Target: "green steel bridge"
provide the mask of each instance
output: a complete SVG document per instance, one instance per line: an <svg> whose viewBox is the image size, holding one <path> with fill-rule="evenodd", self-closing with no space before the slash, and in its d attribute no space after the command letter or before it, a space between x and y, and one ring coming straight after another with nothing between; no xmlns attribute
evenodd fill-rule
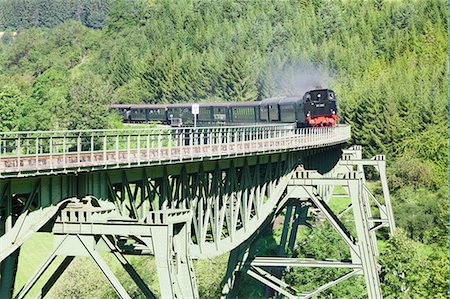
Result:
<svg viewBox="0 0 450 299"><path fill-rule="evenodd" d="M343 125L331 128L296 128L291 125L263 125L255 126L192 128L174 128L0 133L0 298L24 298L54 262L57 266L39 291L39 298L44 297L76 256L90 256L106 277L120 298L131 298L99 253L104 250L113 253L146 298L156 298L145 282L127 260L126 254L145 254L155 256L161 298L199 298L192 259L211 258L230 251L228 267L223 283L222 298L235 298L237 274L246 273L286 298L310 298L338 283L355 275L364 275L369 298L381 298L376 230L385 227L393 234L395 226L386 178L386 161L382 155L363 160L360 146L345 149L351 136L350 127ZM312 214L320 215L329 221L349 247L351 257L349 261L288 258L284 252L293 248L298 226L305 225ZM54 236L54 249L21 289L14 289L20 247L36 232L51 232ZM323 267L348 269L347 274L303 294L286 283L276 271L287 267ZM250 255L257 234L283 212L284 217L279 256L267 257ZM352 203L347 209L353 213L357 234L350 232L327 204L335 186L342 186ZM379 171L383 196L375 196L367 189L364 173L364 166L370 166Z"/></svg>

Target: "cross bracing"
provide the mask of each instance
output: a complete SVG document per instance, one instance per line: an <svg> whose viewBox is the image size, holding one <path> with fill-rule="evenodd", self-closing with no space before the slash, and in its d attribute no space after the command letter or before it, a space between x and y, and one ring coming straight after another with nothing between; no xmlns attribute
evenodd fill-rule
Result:
<svg viewBox="0 0 450 299"><path fill-rule="evenodd" d="M194 258L209 258L231 251L231 260L234 252L253 239L261 228L280 212L293 195L291 185L301 164L311 169L320 169L321 177L331 179L338 174L338 167L334 167L340 154L342 144L350 138L349 127L307 129L299 130L285 127L267 126L257 128L241 127L234 132L229 128L212 128L201 132L187 131L175 138L176 133L152 135L146 130L120 135L110 131L78 132L74 134L57 132L63 138L58 140L55 134L23 137L1 141L0 174L4 177L0 182L1 229L0 255L1 265L1 297L24 296L47 268L46 263L52 260L51 256L31 278L21 291L13 289L15 273L21 245L36 231L50 231L58 237L62 247L55 246L54 254L64 256L63 260L40 291L44 296L71 262L74 255L89 255L109 280L120 297L127 298L126 292L96 251L106 250L113 253L145 296L152 298L151 292L139 275L126 261L126 254L152 254L158 261L158 273L162 298L196 298L198 293L190 260ZM332 192L330 185L315 185L314 194L325 200ZM110 212L101 211L86 204L86 198L93 198L101 207L110 206ZM73 209L77 199L77 216L69 217L71 221L61 221L68 210ZM380 219L370 219L372 224L389 224L383 215ZM254 263L252 275L260 275L264 269ZM343 265L338 262L331 264L317 262L319 266ZM74 135L75 145L69 146L69 138ZM303 213L300 208L291 212L298 216ZM148 229L148 238L139 230ZM286 237L288 247L294 239ZM347 167L342 158L339 167ZM95 244L87 249L85 244ZM74 161L75 165L69 165L68 161ZM126 233L120 227L128 227ZM66 230L60 229L63 222ZM66 250L73 246L76 250Z"/></svg>
<svg viewBox="0 0 450 299"><path fill-rule="evenodd" d="M367 188L362 166L374 166L379 172L382 185L387 185L385 174L386 161L381 154L370 159L361 159L361 147L354 147L349 150L344 150L344 153L334 169L334 176L327 176L321 175L314 171L298 168L292 176L288 186L288 196L291 200L286 200L284 224L280 244L279 256L258 256L252 255L252 240L248 241L232 252L235 262L228 265L235 271L230 272L224 286L224 298L234 298L235 276L237 272L245 273L287 298L310 298L335 285L356 275L364 275L369 298L382 298L378 273L381 267L378 263L378 251L375 231L386 226L392 234L395 230L395 220L387 215L392 215L392 208L388 190L383 188L383 199L377 199ZM298 225L312 226L308 221L312 219L306 216L310 208L317 208L348 246L351 256L351 260L336 260L330 259L320 260L290 257L286 257L285 252L286 247L292 251L294 244L291 240L296 238ZM325 283L317 288L306 292L300 292L281 279L284 269L297 267L312 268L349 269L346 273L335 279ZM327 204L328 199L319 194L320 186L326 187L333 186L343 186L351 200L350 210L353 214L356 231L350 232L340 218ZM282 211L281 207L273 215L272 222L278 212ZM378 216L373 216L371 211L376 211Z"/></svg>

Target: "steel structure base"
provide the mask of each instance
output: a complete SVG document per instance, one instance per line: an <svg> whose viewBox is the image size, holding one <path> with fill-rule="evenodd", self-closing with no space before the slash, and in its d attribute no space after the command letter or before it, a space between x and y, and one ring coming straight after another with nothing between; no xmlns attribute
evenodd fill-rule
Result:
<svg viewBox="0 0 450 299"><path fill-rule="evenodd" d="M314 171L308 171L299 167L292 177L286 191L285 217L279 250L277 257L258 257L250 254L252 250L252 240L239 248L230 255L229 268L234 270L225 281L222 298L234 298L236 293L234 281L237 271L247 274L279 294L289 298L310 298L331 287L356 275L364 275L369 299L375 299L382 298L379 275L378 252L375 231L383 227L387 227L392 235L395 230L395 225L386 176L386 162L383 155L376 156L371 159L362 159L361 146L354 146L348 150L344 150L342 157L333 171L326 175L321 175ZM308 209L317 209L331 224L348 246L351 254L351 261L303 259L287 257L286 252L293 249L299 224L309 226ZM315 289L305 293L300 292L282 280L282 273L286 267L313 267L349 269L348 273ZM356 228L356 236L352 235L341 221L338 215L331 210L327 203L332 189L336 186L342 186L351 200L350 206L344 212L352 212ZM364 166L374 166L379 172L383 193L383 200L379 200L367 188L364 173Z"/></svg>
<svg viewBox="0 0 450 299"><path fill-rule="evenodd" d="M118 244L130 237L133 237L133 241L140 244L155 256L162 298L199 298L195 277L188 249L191 216L189 210L168 210L161 212L149 213L143 221L135 221L121 217L115 210L114 205L91 198L80 201L74 199L64 208L59 211L52 230L55 236L55 243L54 250L14 298L24 298L52 263L56 261L56 256L64 256L63 260L45 283L38 296L40 298L44 297L73 260L75 256L90 256L105 276L120 298L131 298L120 282L102 258L99 251L111 251L147 299L156 297L145 282L127 260Z"/></svg>

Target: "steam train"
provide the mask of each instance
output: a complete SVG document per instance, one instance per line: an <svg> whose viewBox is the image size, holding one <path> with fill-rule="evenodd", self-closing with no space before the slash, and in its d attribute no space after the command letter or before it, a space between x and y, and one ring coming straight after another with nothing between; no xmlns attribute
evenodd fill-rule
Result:
<svg viewBox="0 0 450 299"><path fill-rule="evenodd" d="M318 89L308 91L301 97L297 96L269 98L261 101L245 102L236 102L202 103L198 104L198 114L196 114L196 121L199 126L218 125L236 125L262 123L296 123L297 127L335 126L338 119L335 93L329 89ZM124 122L132 123L147 122L158 122L174 126L190 126L194 124L193 104L140 104L136 105L124 104L115 104L110 107L112 111L116 111L122 117Z"/></svg>

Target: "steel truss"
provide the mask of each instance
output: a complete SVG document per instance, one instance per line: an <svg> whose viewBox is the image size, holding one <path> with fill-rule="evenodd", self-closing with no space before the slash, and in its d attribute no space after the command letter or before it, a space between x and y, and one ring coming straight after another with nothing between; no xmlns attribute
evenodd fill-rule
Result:
<svg viewBox="0 0 450 299"><path fill-rule="evenodd" d="M356 146L344 151L341 158L334 170L327 175L321 175L314 171L307 171L299 167L289 182L286 195L289 199L281 202L285 208L285 218L278 255L278 257L258 257L251 254L252 250L253 239L243 244L231 253L228 268L227 277L224 281L223 298L235 298L235 284L237 272L245 273L287 298L310 298L335 285L356 275L364 275L369 299L382 298L379 276L378 251L375 231L383 227L388 227L391 234L395 232L395 225L386 177L386 162L384 156L378 155L370 159L362 159L361 146ZM316 208L331 224L348 246L351 254L351 261L302 259L286 257L286 249L293 249L298 226L302 224L309 225L307 215L310 208ZM282 280L282 273L286 267L312 267L349 269L348 273L307 293L301 293ZM352 211L356 227L356 236L352 235L339 218L328 206L326 196L331 195L330 187L343 186L351 200L351 204L346 211ZM364 173L364 166L374 166L379 172L383 193L383 201L377 199L367 188Z"/></svg>
<svg viewBox="0 0 450 299"><path fill-rule="evenodd" d="M55 260L57 256L65 257L42 288L38 297L44 297L76 256L90 256L106 277L120 298L131 298L101 256L98 251L111 251L142 292L148 298L156 298L144 281L127 260L118 245L118 241L130 238L148 248L155 256L160 286L161 296L165 298L199 298L190 256L188 250L188 244L191 216L189 210L169 210L148 213L142 221L131 221L117 213L114 205L91 198L70 200L66 207L59 211L52 230L56 237L54 250L14 298L24 298L42 275Z"/></svg>
<svg viewBox="0 0 450 299"><path fill-rule="evenodd" d="M292 170L300 155L293 153L281 153L279 154L218 160L110 171L87 173L77 175L41 177L0 182L1 214L2 226L4 233L1 238L0 249L2 292L2 298L12 298L14 291L13 287L19 247L36 231L45 231L60 235L67 233L55 231L58 226L54 219L72 200L61 200L61 198L82 198L88 195L104 199L100 202L113 204L117 213L120 217L139 222L146 222L150 213L160 213L175 211L190 211L189 228L189 257L203 258L213 257L233 249L250 237L261 225L276 207L286 188L292 175ZM116 248L109 248L121 261L128 273L133 273L122 255L127 253L155 255L156 261L160 260L158 272L159 280L165 282L175 275L177 279L171 278L183 291L182 283L195 284L195 278L191 269L180 275L179 267L164 267L172 258L174 253L184 252L173 245L172 255L166 253L162 241L157 241L162 246L154 246L140 234L135 235L130 242L131 231L127 238L115 235L112 228L108 231L90 231L82 238L69 234L65 242L73 243L78 253L70 252L47 283L42 291L43 296L47 293L48 289L71 262L71 256L80 254L91 256L108 278L122 297L126 297L115 279L96 253L97 247L106 248L105 235ZM161 285L162 298L181 298L176 287L170 288L166 285ZM42 273L38 272L20 293L27 293ZM64 253L58 250L46 261L51 264L55 257ZM99 244L88 251L85 247L85 242ZM80 220L77 226L91 227ZM48 266L44 263L39 271L45 271ZM18 190L23 193L20 199L16 198ZM139 279L130 274L139 287ZM141 284L141 290L145 291Z"/></svg>
<svg viewBox="0 0 450 299"><path fill-rule="evenodd" d="M125 172L108 174L106 179L109 191L122 215L139 220L146 211L154 211L170 209L189 209L192 213L192 239L191 252L193 257L200 258L211 258L231 250L250 237L276 206L285 189L292 175L294 160L292 155L283 154L273 156L246 158L230 160L214 161L208 164L198 163L194 165L181 165L174 167L162 167L150 173L145 168L138 176Z"/></svg>

